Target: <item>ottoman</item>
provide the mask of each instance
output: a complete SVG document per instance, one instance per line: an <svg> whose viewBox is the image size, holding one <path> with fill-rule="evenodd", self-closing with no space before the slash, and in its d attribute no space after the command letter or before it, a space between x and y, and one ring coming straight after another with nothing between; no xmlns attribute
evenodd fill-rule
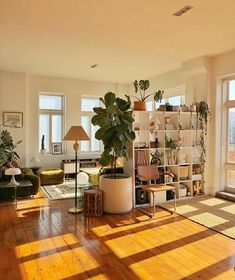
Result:
<svg viewBox="0 0 235 280"><path fill-rule="evenodd" d="M41 185L50 185L59 184L63 183L64 179L64 174L63 170L59 169L47 169L41 168L37 171L37 175L40 177L41 183Z"/></svg>

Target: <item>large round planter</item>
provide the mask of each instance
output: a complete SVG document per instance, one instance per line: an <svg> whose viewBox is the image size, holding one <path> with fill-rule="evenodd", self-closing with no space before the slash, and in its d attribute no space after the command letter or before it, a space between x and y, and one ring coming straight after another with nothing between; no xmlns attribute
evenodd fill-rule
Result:
<svg viewBox="0 0 235 280"><path fill-rule="evenodd" d="M102 191L103 189L104 195L104 212L114 214L118 214L130 212L132 208L132 178L130 177L125 177L120 175L122 174L118 174L118 178L117 179L113 179L108 175L104 175L100 176L100 187Z"/></svg>
<svg viewBox="0 0 235 280"><path fill-rule="evenodd" d="M144 101L134 101L134 108L133 109L137 111L145 111L146 110L146 106Z"/></svg>

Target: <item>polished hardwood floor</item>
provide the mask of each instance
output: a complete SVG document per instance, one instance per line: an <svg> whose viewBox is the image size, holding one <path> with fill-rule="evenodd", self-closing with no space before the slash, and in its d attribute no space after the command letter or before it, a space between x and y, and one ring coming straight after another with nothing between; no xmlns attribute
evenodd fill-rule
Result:
<svg viewBox="0 0 235 280"><path fill-rule="evenodd" d="M0 279L118 279L153 279L158 280L165 279L169 280L180 279L235 279L235 241L175 214L171 215L166 211L158 209L153 220L134 209L130 214L116 215L104 215L100 217L85 218L82 214L76 215L68 214L67 208L73 204L71 200L63 200L50 202L39 195L34 199L19 201L17 212L14 205L0 205Z"/></svg>

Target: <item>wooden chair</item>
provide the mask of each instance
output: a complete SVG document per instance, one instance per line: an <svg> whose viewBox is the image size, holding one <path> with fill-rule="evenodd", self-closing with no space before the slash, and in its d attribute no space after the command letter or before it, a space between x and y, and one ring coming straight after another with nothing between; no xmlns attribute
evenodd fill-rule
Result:
<svg viewBox="0 0 235 280"><path fill-rule="evenodd" d="M156 165L149 165L145 166L138 166L137 169L137 177L140 181L141 183L141 187L144 191L148 191L152 196L153 200L153 212L151 213L146 211L141 208L138 209L150 217L153 217L155 213L155 206L156 208L155 201L155 194L158 192L171 190L174 194L174 210L173 212L169 210L168 209L158 205L160 207L172 213L175 212L176 208L176 187L168 185L160 184L155 183L159 179L159 175L158 170ZM174 176L173 174L168 172L165 172L160 174L168 175L173 178ZM143 184L143 182L148 182L148 184Z"/></svg>

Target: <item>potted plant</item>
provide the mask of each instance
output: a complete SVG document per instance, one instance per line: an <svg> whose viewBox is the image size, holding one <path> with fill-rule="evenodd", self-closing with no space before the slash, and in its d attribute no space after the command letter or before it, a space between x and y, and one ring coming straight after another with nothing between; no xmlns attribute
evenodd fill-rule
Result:
<svg viewBox="0 0 235 280"><path fill-rule="evenodd" d="M145 104L145 100L152 95L154 95L153 97L156 102L160 101L161 102L164 91L159 90L156 92L148 94L146 94L146 90L149 88L150 84L149 80L143 80L137 81L136 79L133 83L135 89L135 93L139 93L139 97L135 96L134 97L139 101L134 101L134 110L142 111L146 110Z"/></svg>
<svg viewBox="0 0 235 280"><path fill-rule="evenodd" d="M178 141L168 137L169 136L165 135L165 147L167 152L167 156L168 164L171 165L176 163L177 159L177 153L179 149L179 145Z"/></svg>
<svg viewBox="0 0 235 280"><path fill-rule="evenodd" d="M150 152L151 158L151 162L149 163L154 164L156 165L159 166L161 165L161 158L163 154L164 153L162 153L157 150L155 152L151 153Z"/></svg>
<svg viewBox="0 0 235 280"><path fill-rule="evenodd" d="M110 213L116 214L117 213L123 213L131 211L132 207L132 178L121 174L116 174L117 163L117 159L121 157L128 158L128 146L135 138L135 134L131 127L134 120L132 114L130 97L126 95L126 100L119 98L112 91L105 94L104 98L99 98L105 107L97 107L93 108L95 114L92 118L92 125L100 126L95 135L96 139L103 141L104 150L101 156L100 163L103 166L111 165L111 174L100 176L100 187L104 192L104 211Z"/></svg>
<svg viewBox="0 0 235 280"><path fill-rule="evenodd" d="M168 111L173 111L174 106L172 105L168 102L166 102L165 105L165 110Z"/></svg>
<svg viewBox="0 0 235 280"><path fill-rule="evenodd" d="M0 178L4 172L5 168L10 167L18 167L18 165L15 161L19 159L19 156L15 150L15 149L19 143L20 144L22 141L18 141L15 145L13 142L12 136L10 134L7 130L5 130L0 133Z"/></svg>

